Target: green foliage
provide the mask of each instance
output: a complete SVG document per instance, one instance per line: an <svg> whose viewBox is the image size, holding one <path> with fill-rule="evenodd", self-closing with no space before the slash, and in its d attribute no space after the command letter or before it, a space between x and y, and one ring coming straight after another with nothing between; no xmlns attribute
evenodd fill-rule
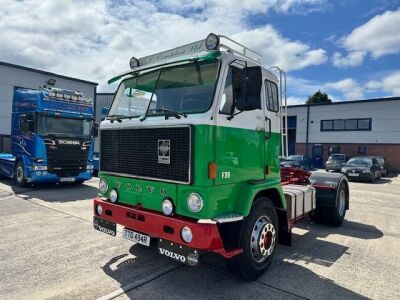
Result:
<svg viewBox="0 0 400 300"><path fill-rule="evenodd" d="M314 93L314 95L308 97L308 99L306 102L306 104L315 104L324 103L328 104L333 102L332 101L328 96L327 94L322 92L319 89L318 91Z"/></svg>

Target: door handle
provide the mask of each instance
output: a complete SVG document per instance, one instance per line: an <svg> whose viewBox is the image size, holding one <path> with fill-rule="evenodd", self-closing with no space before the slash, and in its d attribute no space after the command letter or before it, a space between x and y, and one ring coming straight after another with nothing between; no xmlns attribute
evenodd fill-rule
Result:
<svg viewBox="0 0 400 300"><path fill-rule="evenodd" d="M266 139L267 139L271 138L272 134L271 129L271 119L267 117L265 117L265 119L268 124L268 130L266 130Z"/></svg>

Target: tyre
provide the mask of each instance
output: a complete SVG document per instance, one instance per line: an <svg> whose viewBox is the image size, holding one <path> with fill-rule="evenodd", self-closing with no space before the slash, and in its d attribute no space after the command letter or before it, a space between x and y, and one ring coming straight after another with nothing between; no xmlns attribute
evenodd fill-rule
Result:
<svg viewBox="0 0 400 300"><path fill-rule="evenodd" d="M349 196L349 192L347 186L343 181L339 186L336 197L335 205L334 207L330 207L322 208L324 211L320 217L323 217L323 221L328 224L328 225L337 227L342 225L346 212L346 203L348 200Z"/></svg>
<svg viewBox="0 0 400 300"><path fill-rule="evenodd" d="M21 160L17 162L14 173L14 180L16 185L20 187L24 187L27 185L27 181L25 175L24 168L24 164Z"/></svg>
<svg viewBox="0 0 400 300"><path fill-rule="evenodd" d="M371 176L370 182L373 183L375 182L375 172L373 172Z"/></svg>
<svg viewBox="0 0 400 300"><path fill-rule="evenodd" d="M239 247L243 249L243 253L232 258L226 260L228 268L235 274L248 281L255 280L265 272L272 263L278 241L278 219L277 214L273 205L269 198L265 197L261 197L256 199L251 209L250 213L244 220L241 227L239 237Z"/></svg>

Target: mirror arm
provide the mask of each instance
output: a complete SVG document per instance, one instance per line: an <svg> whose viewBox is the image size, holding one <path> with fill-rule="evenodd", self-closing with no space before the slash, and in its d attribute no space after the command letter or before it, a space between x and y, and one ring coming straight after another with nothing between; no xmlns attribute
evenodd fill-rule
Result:
<svg viewBox="0 0 400 300"><path fill-rule="evenodd" d="M235 116L243 112L243 110L239 111L237 113L233 114L230 115L232 116L228 116L227 119L228 121L229 119L229 121L233 119L234 117Z"/></svg>

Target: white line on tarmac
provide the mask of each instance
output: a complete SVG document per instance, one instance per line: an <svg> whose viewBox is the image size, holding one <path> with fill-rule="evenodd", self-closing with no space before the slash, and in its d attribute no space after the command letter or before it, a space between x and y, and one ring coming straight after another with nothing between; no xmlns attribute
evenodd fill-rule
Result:
<svg viewBox="0 0 400 300"><path fill-rule="evenodd" d="M139 280L120 288L112 292L97 299L98 300L108 300L113 299L147 283L156 279L185 265L181 264L183 265L174 266L170 266L164 269L151 274Z"/></svg>

